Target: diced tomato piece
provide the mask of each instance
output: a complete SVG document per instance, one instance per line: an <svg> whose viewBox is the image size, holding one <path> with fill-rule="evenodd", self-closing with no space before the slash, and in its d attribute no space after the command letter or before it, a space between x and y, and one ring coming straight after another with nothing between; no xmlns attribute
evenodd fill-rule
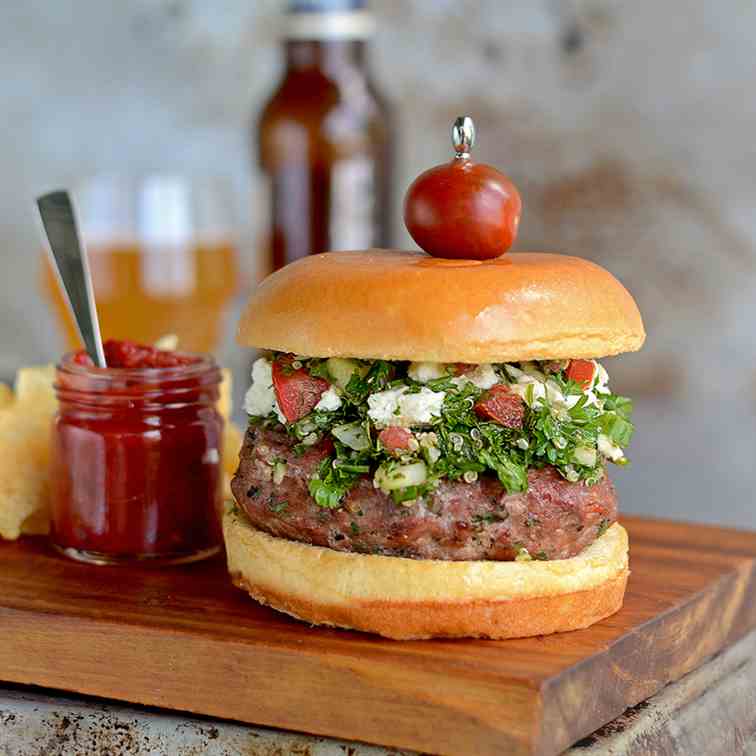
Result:
<svg viewBox="0 0 756 756"><path fill-rule="evenodd" d="M378 439L385 449L390 452L405 451L410 450L413 438L413 434L406 428L392 426L384 429L378 435Z"/></svg>
<svg viewBox="0 0 756 756"><path fill-rule="evenodd" d="M291 355L285 355L275 358L272 365L272 374L273 386L280 409L288 422L293 423L310 413L319 401L321 396L328 388L329 384L326 380L312 376L303 368L293 369L292 364L295 358Z"/></svg>
<svg viewBox="0 0 756 756"><path fill-rule="evenodd" d="M516 394L512 393L506 384L497 384L483 394L474 407L476 413L479 417L493 421L505 427L514 429L523 427L525 411L525 402Z"/></svg>
<svg viewBox="0 0 756 756"><path fill-rule="evenodd" d="M567 368L566 373L567 378L579 384L583 390L589 388L594 376L595 367L593 362L589 360L571 360Z"/></svg>
<svg viewBox="0 0 756 756"><path fill-rule="evenodd" d="M454 375L459 376L467 374L472 372L476 369L477 365L473 364L465 363L454 363Z"/></svg>

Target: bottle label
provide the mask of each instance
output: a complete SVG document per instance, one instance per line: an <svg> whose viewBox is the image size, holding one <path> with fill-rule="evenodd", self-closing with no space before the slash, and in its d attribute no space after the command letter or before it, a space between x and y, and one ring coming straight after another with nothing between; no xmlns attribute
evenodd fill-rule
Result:
<svg viewBox="0 0 756 756"><path fill-rule="evenodd" d="M365 39L371 37L374 31L374 19L370 12L363 10L345 11L310 13L288 13L285 18L285 38L293 40L350 39Z"/></svg>
<svg viewBox="0 0 756 756"><path fill-rule="evenodd" d="M365 157L357 157L335 162L332 167L329 218L329 247L332 251L365 249L375 245L376 241L374 216L376 197L376 185L375 166L372 159Z"/></svg>

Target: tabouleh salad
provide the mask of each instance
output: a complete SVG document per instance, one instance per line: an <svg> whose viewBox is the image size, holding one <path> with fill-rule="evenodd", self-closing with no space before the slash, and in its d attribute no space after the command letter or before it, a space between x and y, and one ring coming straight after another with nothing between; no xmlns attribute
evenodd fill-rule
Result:
<svg viewBox="0 0 756 756"><path fill-rule="evenodd" d="M475 482L481 474L494 474L509 494L528 490L528 469L552 466L567 481L592 485L603 479L605 463L627 464L625 453L633 432L631 400L611 393L607 370L596 360L573 360L471 365L336 358L322 359L270 352L255 361L244 407L253 425L286 430L298 454L323 441L333 446L309 479L309 492L320 508L338 508L344 497L363 476L372 476L374 486L392 497L397 504L410 505L433 490L443 480ZM284 477L285 469L274 471L274 477Z"/></svg>

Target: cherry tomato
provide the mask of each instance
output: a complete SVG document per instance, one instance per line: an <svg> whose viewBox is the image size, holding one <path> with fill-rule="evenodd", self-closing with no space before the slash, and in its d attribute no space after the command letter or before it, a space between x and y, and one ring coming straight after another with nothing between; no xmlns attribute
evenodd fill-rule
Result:
<svg viewBox="0 0 756 756"><path fill-rule="evenodd" d="M587 389L590 385L594 376L594 363L589 360L571 360L567 368L566 373L567 378L579 384L583 390Z"/></svg>
<svg viewBox="0 0 756 756"><path fill-rule="evenodd" d="M295 369L292 365L293 357L289 355L274 359L272 367L272 377L275 394L281 411L289 423L295 422L311 412L329 386L328 382L323 379L311 376L304 368Z"/></svg>
<svg viewBox="0 0 756 756"><path fill-rule="evenodd" d="M434 167L420 175L409 188L404 202L404 221L411 236L422 249L434 257L484 260L497 257L508 251L516 237L521 211L521 200L517 189L507 177L493 167L462 158L455 158L449 163Z"/></svg>

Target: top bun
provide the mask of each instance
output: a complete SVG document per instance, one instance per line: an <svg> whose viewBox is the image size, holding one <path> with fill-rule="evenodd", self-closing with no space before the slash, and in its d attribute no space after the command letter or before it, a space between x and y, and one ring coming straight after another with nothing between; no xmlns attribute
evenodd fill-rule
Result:
<svg viewBox="0 0 756 756"><path fill-rule="evenodd" d="M438 259L419 252L374 249L360 252L333 252L305 257L268 276L253 293L239 323L238 342L242 345L315 357L341 356L373 359L476 363L575 358L596 358L639 349L646 338L640 314L631 294L609 272L588 260L556 254L512 253L486 261Z"/></svg>

